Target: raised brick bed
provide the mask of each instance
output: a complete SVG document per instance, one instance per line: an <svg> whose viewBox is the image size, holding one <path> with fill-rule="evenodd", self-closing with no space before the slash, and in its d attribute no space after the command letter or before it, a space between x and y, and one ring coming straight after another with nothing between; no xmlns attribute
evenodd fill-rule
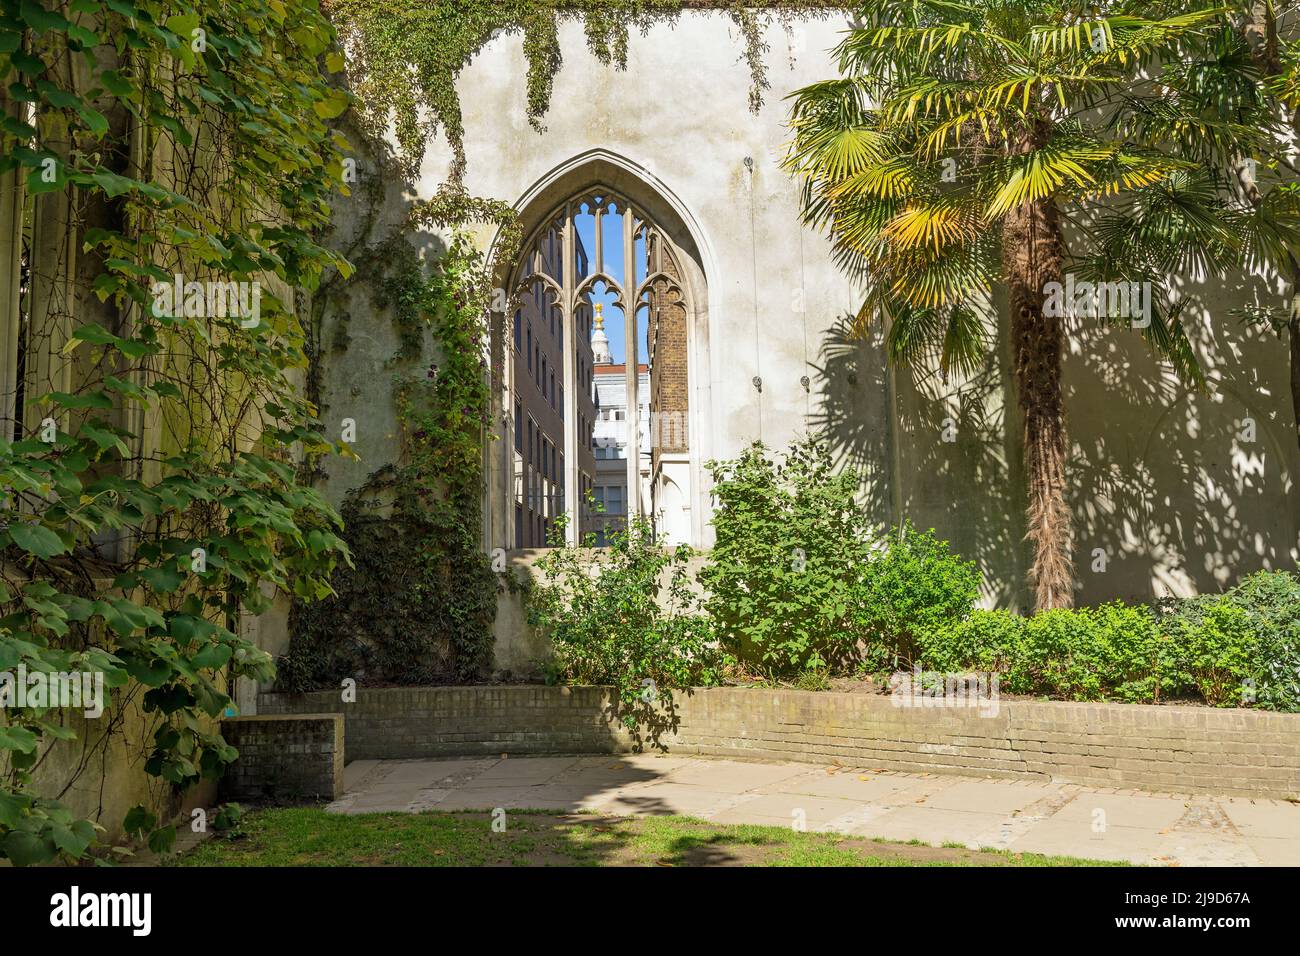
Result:
<svg viewBox="0 0 1300 956"><path fill-rule="evenodd" d="M710 688L677 694L679 727L661 740L670 752L803 760L912 771L942 771L994 776L1031 777L1098 786L1300 799L1300 715L1238 709L1003 700L992 715L973 708L895 707L891 698L872 695L743 688ZM336 692L261 695L258 709L265 714L333 712L347 717L347 759L428 757L453 755L623 752L632 748L632 738L612 719L608 689L593 687L486 686L359 689L355 703L343 704Z"/></svg>

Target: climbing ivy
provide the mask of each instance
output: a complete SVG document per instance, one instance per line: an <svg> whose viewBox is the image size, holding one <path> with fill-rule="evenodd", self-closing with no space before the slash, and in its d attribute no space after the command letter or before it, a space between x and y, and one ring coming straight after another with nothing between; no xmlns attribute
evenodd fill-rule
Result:
<svg viewBox="0 0 1300 956"><path fill-rule="evenodd" d="M655 23L675 19L685 7L723 9L736 24L744 42L743 56L751 72L750 107L757 112L767 88L764 30L773 17L788 25L795 16L825 16L835 6L809 0L771 0L764 2L673 0L329 0L328 9L348 53L348 79L357 96L359 117L368 134L380 140L391 122L408 171L417 168L430 138L442 130L453 152L449 181L461 181L466 167L463 118L455 83L461 71L490 39L503 34L521 34L527 65L525 109L531 126L540 131L549 108L553 81L563 62L557 33L563 20L582 20L589 49L603 64L626 69L629 32L633 28L644 31Z"/></svg>
<svg viewBox="0 0 1300 956"><path fill-rule="evenodd" d="M70 0L52 8L34 0L0 0L0 173L26 187L26 233L37 218L47 230L64 202L60 231L80 258L75 271L43 244L30 243L20 306L23 315L57 314L67 340L48 360L66 362L72 389L24 396L40 427L0 436L0 671L99 673L113 690L108 731L87 742L78 772L102 766L124 709L138 705L149 719L153 737L141 757L144 771L175 792L220 772L237 755L216 728L234 678L269 678L271 658L237 634L240 616L264 610L277 587L306 600L326 595L333 566L346 555L336 513L294 474L294 450L330 451L311 406L292 383L305 363L303 326L274 289L310 289L326 268L348 271L348 264L315 241L341 180L343 140L326 127L349 103L325 73L342 67L333 30L314 0L224 0L220 5L171 0ZM98 824L78 817L36 782L50 748L77 736L66 709L11 701L0 713L0 855L18 865L86 855ZM258 319L161 305L157 293L177 275L263 285ZM163 850L175 836L145 808L135 808L123 825ZM73 289L66 299L40 298L50 275Z"/></svg>
<svg viewBox="0 0 1300 956"><path fill-rule="evenodd" d="M412 179L431 136L442 130L454 152L449 177L430 198L413 202L401 228L377 242L366 244L385 196L378 175L371 176L357 241L346 253L358 266L356 279L330 282L316 300L309 393L316 398L326 353L347 350L351 316L338 307L342 290L358 281L369 284L375 306L390 314L399 342L389 367L411 365L422 358L429 325L441 350L442 364L414 377L397 376L393 391L402 439L400 462L377 469L342 502L345 537L357 564L337 569L333 582L337 597L293 609L290 650L279 662L279 685L292 691L337 686L342 678L397 684L477 679L491 664L491 627L498 589L514 583L510 575L494 575L480 550L482 453L489 403L483 334L496 266L513 258L522 239L517 212L506 202L471 196L464 188L465 156L456 78L487 41L503 32L521 35L528 66L526 111L533 128L543 130L554 78L560 68L559 25L566 19L582 20L590 49L600 61L619 69L626 67L629 30L674 17L687 5L724 9L740 28L752 77L751 108L758 110L766 85L763 32L771 17L824 14L831 8L812 2L761 3L756 10L737 2L699 4L674 0L497 0L328 0L327 11L341 34L355 106L348 118L372 147L376 168L389 162L383 143L391 125L397 137L397 173ZM472 222L498 226L490 260L470 252L468 241L460 237L430 275L406 239L413 228L459 231ZM319 341L327 314L336 320L329 345ZM513 303L492 303L496 312L509 312Z"/></svg>
<svg viewBox="0 0 1300 956"><path fill-rule="evenodd" d="M398 360L423 360L426 329L438 345L437 360L426 363L418 375L397 375L393 394L399 426L399 461L374 471L343 503L344 536L357 563L339 568L334 577L335 598L294 607L289 652L279 661L279 686L292 691L338 686L345 677L372 684L424 684L441 681L467 682L483 677L492 664L492 626L500 583L480 545L483 441L488 422L489 393L483 336L488 294L482 283L482 259L459 234L431 272L404 240L386 242L371 280L377 305L390 311L398 336Z"/></svg>

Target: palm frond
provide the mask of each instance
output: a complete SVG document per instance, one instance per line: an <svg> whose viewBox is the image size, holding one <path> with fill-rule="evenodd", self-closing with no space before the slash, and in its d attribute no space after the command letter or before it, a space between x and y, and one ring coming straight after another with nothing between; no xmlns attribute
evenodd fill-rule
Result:
<svg viewBox="0 0 1300 956"><path fill-rule="evenodd" d="M905 250L921 247L929 247L938 253L946 246L956 243L972 241L980 232L981 224L970 212L969 207L940 200L932 204L913 203L907 206L891 219L881 232L883 236Z"/></svg>
<svg viewBox="0 0 1300 956"><path fill-rule="evenodd" d="M1096 186L1096 179L1086 166L1109 159L1116 152L1116 147L1089 141L1055 141L1042 148L1004 160L998 168L1000 184L986 209L986 218L999 218L1015 207L1049 198L1066 186L1089 188Z"/></svg>

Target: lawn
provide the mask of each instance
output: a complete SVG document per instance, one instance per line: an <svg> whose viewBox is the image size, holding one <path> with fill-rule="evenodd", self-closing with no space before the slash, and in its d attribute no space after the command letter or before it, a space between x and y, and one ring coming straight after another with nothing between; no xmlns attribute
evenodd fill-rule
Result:
<svg viewBox="0 0 1300 956"><path fill-rule="evenodd" d="M234 832L216 836L175 861L176 866L816 866L1084 866L1117 865L1064 857L885 842L821 833L796 832L787 828L750 825L721 825L682 816L629 817L508 811L501 832L493 829L491 816L482 812L348 815L328 814L319 808L278 808L249 812Z"/></svg>

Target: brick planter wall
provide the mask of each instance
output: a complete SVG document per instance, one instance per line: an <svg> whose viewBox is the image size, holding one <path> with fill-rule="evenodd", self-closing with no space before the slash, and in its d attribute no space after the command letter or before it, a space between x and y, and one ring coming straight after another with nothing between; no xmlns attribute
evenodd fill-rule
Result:
<svg viewBox="0 0 1300 956"><path fill-rule="evenodd" d="M338 799L343 792L344 744L345 719L341 714L310 713L224 718L220 726L226 741L239 750L239 757L222 778L220 789L223 798L237 800L278 799Z"/></svg>
<svg viewBox="0 0 1300 956"><path fill-rule="evenodd" d="M890 698L870 695L713 687L677 695L679 727L661 740L670 752L844 763L860 767L1038 778L1100 786L1283 798L1300 798L1300 715L1190 707L1001 700L995 714L982 717L980 710L895 706ZM423 757L499 753L608 753L629 751L633 740L611 717L608 690L591 687L565 688L506 686L358 689L356 703L343 705L337 692L259 696L259 711L268 714L335 712L347 716L347 759Z"/></svg>
<svg viewBox="0 0 1300 956"><path fill-rule="evenodd" d="M260 714L335 713L346 716L347 760L501 754L588 753L622 752L631 748L630 738L609 719L610 698L606 689L598 687L485 686L469 687L358 688L356 703L343 704L340 692L329 691L295 695L273 693L258 695L258 709Z"/></svg>

